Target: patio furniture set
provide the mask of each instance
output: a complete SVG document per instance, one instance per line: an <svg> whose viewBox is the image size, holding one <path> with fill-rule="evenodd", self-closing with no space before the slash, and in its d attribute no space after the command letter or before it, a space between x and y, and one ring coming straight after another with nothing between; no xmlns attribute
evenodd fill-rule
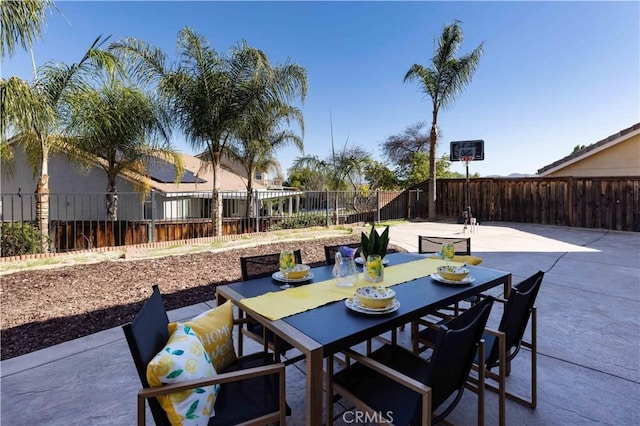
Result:
<svg viewBox="0 0 640 426"><path fill-rule="evenodd" d="M334 403L344 397L371 422L405 425L427 425L444 420L459 403L466 388L477 394L477 422L484 425L485 387L498 393L500 426L506 424L506 398L536 408L536 319L535 300L543 278L542 271L512 287L511 273L472 265L470 238L419 237L419 253L395 253L387 255L384 280L376 284L394 291L393 305L378 309L368 309L358 304L353 295L360 282L351 288L337 287L331 273L338 247L325 247L326 265L313 268L291 288L281 289L279 271L279 254L240 258L243 281L216 287L217 307L185 323L169 323L158 288L154 286L153 294L130 324L123 327L143 387L138 394L138 425L145 425L146 400L156 424L202 424L210 416L209 424L284 424L291 411L285 400L285 374L288 366L304 359L305 379L305 420L308 425L332 424ZM511 361L522 347L531 350L531 392L528 398L514 395L506 390ZM455 244L457 261L467 261L468 277L459 283L437 278L436 268L449 262L434 255L443 243ZM487 329L487 321L493 306L498 303L504 306L498 330ZM411 348L397 343L396 330L411 323ZM263 350L245 356L243 340L246 336L261 343ZM504 299L488 295L487 291L502 286ZM524 341L527 324L531 326L531 340ZM302 264L301 252L295 251L295 263ZM382 345L373 351L372 339L382 341ZM365 342L366 350L358 351L354 348ZM287 353L298 350L299 356L286 357ZM390 331L390 339L380 337ZM234 318L232 304L239 314Z"/></svg>

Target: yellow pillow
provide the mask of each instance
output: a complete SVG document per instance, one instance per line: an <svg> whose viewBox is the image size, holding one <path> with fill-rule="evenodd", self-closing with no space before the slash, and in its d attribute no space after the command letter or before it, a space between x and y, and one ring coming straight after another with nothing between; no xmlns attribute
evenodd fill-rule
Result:
<svg viewBox="0 0 640 426"><path fill-rule="evenodd" d="M199 379L214 377L216 373L199 337L187 326L177 322L166 346L147 364L147 381L153 387ZM172 425L200 425L207 424L210 417L214 415L213 407L220 385L209 385L157 397L159 403L166 413L168 418Z"/></svg>
<svg viewBox="0 0 640 426"><path fill-rule="evenodd" d="M182 323L191 328L200 339L211 360L216 371L220 373L225 371L225 369L236 361L236 355L234 347L232 334L233 328L233 314L231 301L228 301L217 307L203 313L195 317L190 321ZM176 323L169 323L169 332L172 334L176 327Z"/></svg>

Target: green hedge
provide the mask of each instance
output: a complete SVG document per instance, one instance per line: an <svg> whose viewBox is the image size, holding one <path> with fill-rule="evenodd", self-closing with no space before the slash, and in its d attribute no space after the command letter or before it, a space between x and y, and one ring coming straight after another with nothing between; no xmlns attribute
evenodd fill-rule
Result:
<svg viewBox="0 0 640 426"><path fill-rule="evenodd" d="M272 231L286 229L296 229L320 226L326 226L326 213L308 213L306 214L302 214L295 216L286 218L269 226L269 231Z"/></svg>
<svg viewBox="0 0 640 426"><path fill-rule="evenodd" d="M42 238L42 233L34 226L27 222L4 222L0 224L0 252L2 257L14 256L18 255L39 253L43 253Z"/></svg>

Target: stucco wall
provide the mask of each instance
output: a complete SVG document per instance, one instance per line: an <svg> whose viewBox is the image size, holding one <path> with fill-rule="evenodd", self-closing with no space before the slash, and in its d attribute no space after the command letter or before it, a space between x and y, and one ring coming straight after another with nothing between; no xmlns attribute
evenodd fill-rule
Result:
<svg viewBox="0 0 640 426"><path fill-rule="evenodd" d="M640 134L638 134L592 155L582 160L578 161L552 173L545 175L545 177L564 177L568 176L583 177L612 176L640 176Z"/></svg>
<svg viewBox="0 0 640 426"><path fill-rule="evenodd" d="M106 213L104 196L107 186L107 178L105 172L95 165L88 170L81 170L79 166L67 160L64 156L53 154L49 160L50 220L104 220ZM5 167L2 168L2 178L0 184L0 191L2 195L2 219L7 220L35 220L34 193L38 176L34 177L32 168L27 165L25 155L21 148L14 149L15 171L11 176ZM117 178L116 185L119 195L118 219L136 220L142 218L143 206L139 195L134 193L134 187L127 179ZM22 196L18 197L11 194L17 194L19 189Z"/></svg>

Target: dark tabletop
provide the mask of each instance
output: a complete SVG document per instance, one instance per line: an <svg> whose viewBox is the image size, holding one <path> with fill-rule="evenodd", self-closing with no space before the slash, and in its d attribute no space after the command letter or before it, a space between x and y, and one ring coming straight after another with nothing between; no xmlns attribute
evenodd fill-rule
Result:
<svg viewBox="0 0 640 426"><path fill-rule="evenodd" d="M362 314L348 309L343 300L335 302L304 312L283 318L283 321L299 330L323 346L325 356L332 354L428 314L428 313L507 282L510 274L506 272L477 267L469 266L470 274L475 277L475 281L467 285L450 285L437 282L428 276L392 286L400 305L397 311L383 315ZM229 287L246 297L254 297L270 291L280 291L280 282L273 280L270 276L229 285ZM416 254L395 253L388 255L389 266L410 262L424 257ZM332 266L323 266L311 269L315 278L302 286L331 279Z"/></svg>

